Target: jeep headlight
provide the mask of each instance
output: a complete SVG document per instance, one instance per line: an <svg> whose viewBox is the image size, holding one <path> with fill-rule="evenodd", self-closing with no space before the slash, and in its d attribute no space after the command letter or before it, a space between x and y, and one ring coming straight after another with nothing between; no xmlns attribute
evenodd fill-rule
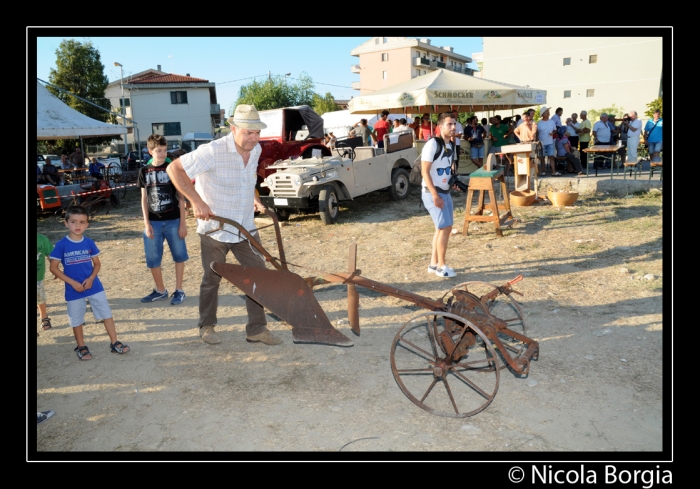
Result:
<svg viewBox="0 0 700 489"><path fill-rule="evenodd" d="M300 186L301 184L301 180L298 176L294 178L293 182L295 186Z"/></svg>

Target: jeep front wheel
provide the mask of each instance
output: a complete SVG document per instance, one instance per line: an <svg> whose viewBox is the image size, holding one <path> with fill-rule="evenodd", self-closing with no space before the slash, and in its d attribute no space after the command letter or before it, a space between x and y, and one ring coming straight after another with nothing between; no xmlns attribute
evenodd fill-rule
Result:
<svg viewBox="0 0 700 489"><path fill-rule="evenodd" d="M335 223L339 213L339 207L337 194L335 188L331 185L326 185L321 190L319 194L319 211L322 222L327 225Z"/></svg>
<svg viewBox="0 0 700 489"><path fill-rule="evenodd" d="M391 179L390 195L393 200L404 200L408 195L410 187L410 181L408 172L402 168L396 168L392 170Z"/></svg>

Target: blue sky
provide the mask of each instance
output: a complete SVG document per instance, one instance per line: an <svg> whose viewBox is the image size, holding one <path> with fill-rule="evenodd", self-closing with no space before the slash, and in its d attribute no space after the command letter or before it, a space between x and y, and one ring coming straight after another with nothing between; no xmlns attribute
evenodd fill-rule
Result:
<svg viewBox="0 0 700 489"><path fill-rule="evenodd" d="M61 33L63 37L36 37L37 77L48 82L50 69L55 67L56 51L63 39L74 39L80 42L92 42L100 54L109 82L119 79L120 71L113 62L122 63L125 77L161 65L162 71L206 79L216 84L218 102L228 117L230 108L237 98L240 87L256 79L261 80L269 74L280 76L291 73L287 79L293 82L303 71L313 79L316 92L324 95L329 91L336 99L345 100L360 94L351 88L352 81L359 81L359 75L350 73L350 67L360 59L350 55L350 51L375 35L403 35L412 38L429 38L433 46L452 46L456 53L471 57L473 52L482 52L482 37L436 37L424 32L409 32L397 34L393 28L390 34L379 32L360 37L169 37L163 33L182 32L180 28L153 30L143 30L143 37L138 37L138 31L129 30L128 34L135 37L96 37L95 32L118 33L113 29L90 29L85 31L68 28L42 30L41 34ZM345 32L352 34L359 33L351 29L346 31L334 31L336 35ZM314 34L313 29L301 29L307 34ZM473 62L468 66L475 67Z"/></svg>

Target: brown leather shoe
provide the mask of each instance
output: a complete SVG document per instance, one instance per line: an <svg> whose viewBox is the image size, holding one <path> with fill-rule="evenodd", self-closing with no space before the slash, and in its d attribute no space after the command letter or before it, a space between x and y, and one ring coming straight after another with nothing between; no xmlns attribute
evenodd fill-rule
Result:
<svg viewBox="0 0 700 489"><path fill-rule="evenodd" d="M199 332L201 337L203 341L209 344L217 344L221 342L221 340L218 335L215 331L213 326L202 326Z"/></svg>
<svg viewBox="0 0 700 489"><path fill-rule="evenodd" d="M246 336L246 341L253 343L256 342L261 342L268 345L273 345L282 344L283 340L273 335L269 330L265 330L264 332L257 335L251 336Z"/></svg>

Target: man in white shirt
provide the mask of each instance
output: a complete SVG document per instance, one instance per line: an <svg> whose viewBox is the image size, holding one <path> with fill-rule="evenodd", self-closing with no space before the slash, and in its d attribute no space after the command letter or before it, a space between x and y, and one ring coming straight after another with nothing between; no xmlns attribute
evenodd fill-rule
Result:
<svg viewBox="0 0 700 489"><path fill-rule="evenodd" d="M558 130L563 125L561 120L561 116L563 113L563 108L560 107L556 109L555 114L550 118L554 121L557 128Z"/></svg>
<svg viewBox="0 0 700 489"><path fill-rule="evenodd" d="M639 145L642 128L642 123L636 111L630 111L628 114L629 119L627 137L628 135L627 144L627 162L637 163L637 150Z"/></svg>
<svg viewBox="0 0 700 489"><path fill-rule="evenodd" d="M262 150L259 142L261 130L267 127L261 120L255 106L239 104L236 108L233 116L228 119L231 129L229 136L218 139L176 159L167 168L167 173L175 187L191 202L194 215L197 219L197 232L200 236L201 255L204 273L200 287L199 304L199 322L200 336L205 343L214 344L222 342L214 329L217 324L218 293L221 277L211 270L209 264L214 261L224 263L230 251L242 266L265 269L265 262L235 227L226 225L223 229L219 222L210 218L217 216L225 217L239 223L259 242L258 234L254 220L254 211L264 212L265 208L255 190L258 163ZM268 331L264 307L246 295L245 301L248 319L246 326L246 341L251 342L261 342L268 345L278 345L283 341Z"/></svg>
<svg viewBox="0 0 700 489"><path fill-rule="evenodd" d="M579 138L577 130L581 129L580 128L580 124L577 119L579 115L576 113L572 113L571 118L567 118L566 122L567 134L572 150L577 150Z"/></svg>
<svg viewBox="0 0 700 489"><path fill-rule="evenodd" d="M603 146L610 145L611 131L607 123L608 117L606 113L602 113L600 116L600 120L595 123L593 127L592 133L595 145ZM594 160L594 167L601 169L604 165L604 158L596 157Z"/></svg>
<svg viewBox="0 0 700 489"><path fill-rule="evenodd" d="M537 124L537 137L541 144L545 161L548 160L551 168L551 172L553 176L561 176L561 173L557 172L554 159L555 153L555 147L554 140L557 130L555 122L550 119L550 109L544 105L540 111L541 120ZM546 175L546 163L543 161L540 176Z"/></svg>

